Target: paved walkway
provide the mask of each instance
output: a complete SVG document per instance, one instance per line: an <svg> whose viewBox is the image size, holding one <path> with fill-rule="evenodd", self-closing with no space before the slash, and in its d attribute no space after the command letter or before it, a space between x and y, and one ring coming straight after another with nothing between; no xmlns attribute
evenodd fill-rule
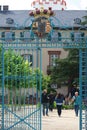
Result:
<svg viewBox="0 0 87 130"><path fill-rule="evenodd" d="M62 114L61 117L58 117L57 112L55 109L53 112L49 112L49 117L45 116L42 117L42 130L79 130L79 117L76 117L74 111L75 110L62 110Z"/></svg>

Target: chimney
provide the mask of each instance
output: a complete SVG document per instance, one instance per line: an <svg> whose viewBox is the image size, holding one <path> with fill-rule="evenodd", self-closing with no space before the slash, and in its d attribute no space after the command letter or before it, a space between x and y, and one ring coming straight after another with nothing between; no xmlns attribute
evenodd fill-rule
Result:
<svg viewBox="0 0 87 130"><path fill-rule="evenodd" d="M1 4L0 6L0 12L1 10Z"/></svg>
<svg viewBox="0 0 87 130"><path fill-rule="evenodd" d="M3 7L3 11L8 11L9 10L9 6L8 5L4 5Z"/></svg>

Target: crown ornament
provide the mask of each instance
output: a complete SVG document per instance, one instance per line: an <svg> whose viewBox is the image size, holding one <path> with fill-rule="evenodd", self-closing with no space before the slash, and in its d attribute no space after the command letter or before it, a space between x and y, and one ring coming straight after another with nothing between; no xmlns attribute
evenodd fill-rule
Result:
<svg viewBox="0 0 87 130"><path fill-rule="evenodd" d="M36 8L35 10L30 12L29 15L35 18L44 17L48 18L55 15L54 12L50 6L48 9L44 9L42 6L40 9Z"/></svg>

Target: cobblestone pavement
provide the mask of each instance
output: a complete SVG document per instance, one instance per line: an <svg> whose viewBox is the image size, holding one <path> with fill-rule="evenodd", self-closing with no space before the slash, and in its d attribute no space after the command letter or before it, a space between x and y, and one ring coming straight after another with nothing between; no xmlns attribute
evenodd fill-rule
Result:
<svg viewBox="0 0 87 130"><path fill-rule="evenodd" d="M57 111L55 110L52 112L49 111L49 116L47 117L48 116L43 116L42 119L42 130L79 130L79 117L76 117L74 111L75 110L62 110L62 114L60 118L57 114Z"/></svg>

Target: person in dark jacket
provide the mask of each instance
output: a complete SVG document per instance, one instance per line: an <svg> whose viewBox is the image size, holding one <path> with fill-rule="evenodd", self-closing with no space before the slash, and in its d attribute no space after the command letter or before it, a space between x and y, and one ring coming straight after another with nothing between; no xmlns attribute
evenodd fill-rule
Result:
<svg viewBox="0 0 87 130"><path fill-rule="evenodd" d="M57 94L55 98L57 110L57 112L60 118L62 111L63 98L60 93L58 94Z"/></svg>
<svg viewBox="0 0 87 130"><path fill-rule="evenodd" d="M49 98L47 92L46 88L45 90L44 88L42 95L42 99L43 111L43 116L47 115L48 116L49 103Z"/></svg>
<svg viewBox="0 0 87 130"><path fill-rule="evenodd" d="M50 92L49 97L49 110L52 111L53 111L53 107L55 98L55 94L54 96L53 92Z"/></svg>

